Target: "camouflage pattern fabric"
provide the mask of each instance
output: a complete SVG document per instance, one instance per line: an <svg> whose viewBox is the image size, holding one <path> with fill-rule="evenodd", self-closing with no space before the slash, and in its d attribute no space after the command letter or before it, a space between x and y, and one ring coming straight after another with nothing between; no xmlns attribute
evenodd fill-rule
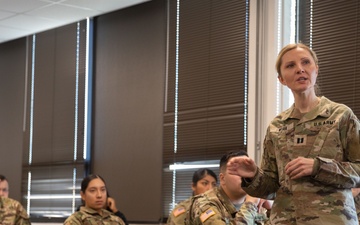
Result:
<svg viewBox="0 0 360 225"><path fill-rule="evenodd" d="M188 212L186 216L185 223L187 225L230 225L261 224L265 223L267 220L266 214L259 214L257 211L257 206L252 203L248 202L243 203L239 211L238 212L234 205L229 199L221 187L217 187L208 191L203 194L192 197L192 203Z"/></svg>
<svg viewBox="0 0 360 225"><path fill-rule="evenodd" d="M355 195L354 200L356 209L358 217L359 219L360 217L360 194L356 196ZM359 223L360 225L360 220Z"/></svg>
<svg viewBox="0 0 360 225"><path fill-rule="evenodd" d="M31 223L28 215L26 211L23 207L19 202L15 200L10 198L0 197L0 224L3 225L30 225Z"/></svg>
<svg viewBox="0 0 360 225"><path fill-rule="evenodd" d="M81 207L80 210L74 213L69 217L65 220L64 225L125 225L124 221L119 217L114 215L114 214L104 209L102 209L102 213L101 215L96 211L90 208L85 207Z"/></svg>
<svg viewBox="0 0 360 225"><path fill-rule="evenodd" d="M276 117L269 125L264 142L264 150L261 165L253 180L243 179L242 187L248 194L262 198L275 198L271 211L270 219L272 224L305 224L309 225L330 224L337 224L358 225L358 220L352 195L351 188L360 185L360 127L359 120L347 106L333 102L322 96L320 102L317 107L305 114L301 114L293 106ZM289 161L301 156L307 158L314 158L313 175L291 181L284 171L285 166Z"/></svg>
<svg viewBox="0 0 360 225"><path fill-rule="evenodd" d="M190 207L191 202L191 198L190 198L178 203L169 215L167 222L167 225L184 225L184 220L185 222L186 215Z"/></svg>

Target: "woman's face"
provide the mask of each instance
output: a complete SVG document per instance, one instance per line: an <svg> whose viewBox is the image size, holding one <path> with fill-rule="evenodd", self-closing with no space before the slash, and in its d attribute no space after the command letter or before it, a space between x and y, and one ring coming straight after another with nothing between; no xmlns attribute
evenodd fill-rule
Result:
<svg viewBox="0 0 360 225"><path fill-rule="evenodd" d="M201 194L215 187L216 187L216 182L215 178L210 175L206 174L205 177L200 180L195 184L192 185L192 189L195 195Z"/></svg>
<svg viewBox="0 0 360 225"><path fill-rule="evenodd" d="M101 210L104 206L106 202L107 194L105 183L99 178L95 178L89 182L88 186L85 191L85 193L81 192L81 197L84 202L85 202L85 206L93 209L97 211L101 211Z"/></svg>
<svg viewBox="0 0 360 225"><path fill-rule="evenodd" d="M294 93L301 93L309 91L315 91L314 88L316 81L318 73L318 65L316 65L314 60L310 53L306 49L300 48L295 49L291 50L284 54L282 58L282 63L280 68L281 76L279 76L279 80L282 84L287 86Z"/></svg>

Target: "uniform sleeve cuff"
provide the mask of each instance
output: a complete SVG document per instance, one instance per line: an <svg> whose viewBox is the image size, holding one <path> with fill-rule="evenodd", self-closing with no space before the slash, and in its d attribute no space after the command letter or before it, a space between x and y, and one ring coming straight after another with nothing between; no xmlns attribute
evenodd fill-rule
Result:
<svg viewBox="0 0 360 225"><path fill-rule="evenodd" d="M320 160L317 156L314 160L314 163L312 172L311 176L314 177L316 176L320 168Z"/></svg>

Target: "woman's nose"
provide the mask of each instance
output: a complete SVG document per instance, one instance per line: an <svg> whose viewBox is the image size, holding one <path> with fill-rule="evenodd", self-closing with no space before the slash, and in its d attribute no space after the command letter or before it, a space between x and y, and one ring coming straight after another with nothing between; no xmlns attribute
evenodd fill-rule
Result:
<svg viewBox="0 0 360 225"><path fill-rule="evenodd" d="M297 68L296 73L299 74L304 73L304 70L301 66L297 66Z"/></svg>

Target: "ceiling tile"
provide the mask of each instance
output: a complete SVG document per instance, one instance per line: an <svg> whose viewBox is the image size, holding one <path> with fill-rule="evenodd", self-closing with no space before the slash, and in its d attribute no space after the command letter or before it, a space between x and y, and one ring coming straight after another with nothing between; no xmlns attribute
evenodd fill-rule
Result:
<svg viewBox="0 0 360 225"><path fill-rule="evenodd" d="M127 1L121 0L123 1L117 0L66 0L61 3L71 5L82 7L90 7L95 10L97 10L103 12L108 12L127 7L141 3L145 2L150 0L135 0Z"/></svg>
<svg viewBox="0 0 360 225"><path fill-rule="evenodd" d="M2 10L4 10L12 12L21 13L25 12L41 7L51 4L53 3L49 3L37 0L0 0L0 6Z"/></svg>
<svg viewBox="0 0 360 225"><path fill-rule="evenodd" d="M29 35L58 27L82 20L88 17L92 17L117 10L134 5L149 1L150 0L0 0L0 43Z"/></svg>
<svg viewBox="0 0 360 225"><path fill-rule="evenodd" d="M51 27L55 25L53 24L58 24L62 21L55 21L42 18L24 15L17 15L19 16L9 18L4 20L0 20L0 25L9 27L13 28L17 28L17 29L26 31L39 30L49 29Z"/></svg>
<svg viewBox="0 0 360 225"><path fill-rule="evenodd" d="M28 13L26 13L26 15L39 17L61 21L68 23L74 22L85 18L91 15L99 13L98 11L95 11L91 9L87 9L59 4L54 4L35 10L34 10Z"/></svg>
<svg viewBox="0 0 360 225"><path fill-rule="evenodd" d="M0 20L6 18L10 17L16 14L9 12L0 10Z"/></svg>
<svg viewBox="0 0 360 225"><path fill-rule="evenodd" d="M11 37L15 36L19 36L23 34L25 32L22 30L17 29L1 26L0 24L0 34L1 32L0 41L1 41L9 39L14 39Z"/></svg>

